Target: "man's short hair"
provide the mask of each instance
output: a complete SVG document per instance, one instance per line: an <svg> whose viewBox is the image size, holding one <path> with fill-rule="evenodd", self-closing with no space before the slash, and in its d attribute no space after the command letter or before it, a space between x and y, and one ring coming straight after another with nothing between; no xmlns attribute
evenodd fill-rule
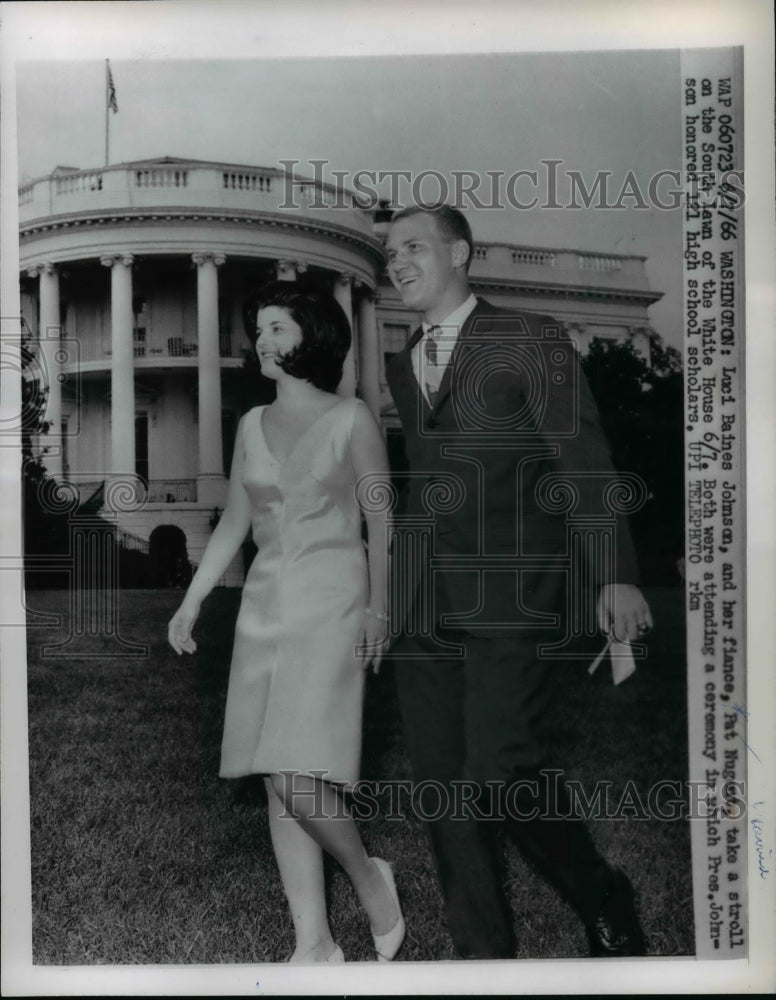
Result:
<svg viewBox="0 0 776 1000"><path fill-rule="evenodd" d="M438 229L443 238L450 242L461 240L466 242L469 250L466 266L468 271L474 256L474 244L472 232L469 222L460 210L446 204L437 204L428 206L414 205L395 212L391 219L391 223L420 214L427 214L435 218Z"/></svg>

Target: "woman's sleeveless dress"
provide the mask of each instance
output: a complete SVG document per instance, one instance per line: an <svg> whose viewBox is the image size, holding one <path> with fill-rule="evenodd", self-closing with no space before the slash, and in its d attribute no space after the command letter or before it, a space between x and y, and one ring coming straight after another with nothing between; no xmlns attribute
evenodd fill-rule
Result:
<svg viewBox="0 0 776 1000"><path fill-rule="evenodd" d="M220 776L230 778L249 774L294 771L352 785L359 778L364 672L355 654L368 593L368 574L349 443L359 399L341 399L308 429L285 461L277 461L269 450L260 424L264 407L253 408L240 420L231 475L240 476L250 501L253 537L259 551L248 573L237 620L225 714Z"/></svg>

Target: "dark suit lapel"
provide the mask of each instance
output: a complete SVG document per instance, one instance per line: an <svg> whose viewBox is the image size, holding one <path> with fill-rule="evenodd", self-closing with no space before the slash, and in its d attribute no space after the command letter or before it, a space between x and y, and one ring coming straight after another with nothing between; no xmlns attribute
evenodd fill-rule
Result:
<svg viewBox="0 0 776 1000"><path fill-rule="evenodd" d="M493 309L482 299L478 298L476 307L465 321L459 333L449 362L445 369L432 412L437 413L442 406L446 403L450 395L452 382L452 376L456 365L460 366L461 360L472 346L469 342L471 332L477 319Z"/></svg>
<svg viewBox="0 0 776 1000"><path fill-rule="evenodd" d="M429 412L428 403L416 377L412 361L412 351L423 335L422 326L417 328L403 349L391 362L390 386L405 429L418 426L419 415Z"/></svg>
<svg viewBox="0 0 776 1000"><path fill-rule="evenodd" d="M395 381L395 388L404 391L413 391L417 383L414 373L412 362L412 349L422 335L422 328L418 328L405 346L393 359L390 364L390 369L395 377L389 381Z"/></svg>
<svg viewBox="0 0 776 1000"><path fill-rule="evenodd" d="M422 325L417 328L408 342L405 349L406 353L407 375L408 382L412 385L412 390L418 401L418 406L422 412L429 409L429 403L418 380L412 360L412 355L416 346L422 338L424 333Z"/></svg>
<svg viewBox="0 0 776 1000"><path fill-rule="evenodd" d="M407 343L404 349L406 351L411 365L411 353L414 348L421 339L423 335L423 326L419 325Z"/></svg>

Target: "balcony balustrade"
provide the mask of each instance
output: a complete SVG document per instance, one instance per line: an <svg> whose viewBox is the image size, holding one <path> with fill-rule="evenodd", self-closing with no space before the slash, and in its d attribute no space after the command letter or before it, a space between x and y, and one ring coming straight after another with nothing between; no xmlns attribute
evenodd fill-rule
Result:
<svg viewBox="0 0 776 1000"><path fill-rule="evenodd" d="M198 358L198 345L195 333L182 336L164 337L162 331L155 336L153 330L148 330L145 339L135 338L133 352L135 359L141 363L141 367L152 367L157 363L161 365L169 359L189 360L195 364ZM73 364L105 362L107 366L113 357L109 334L107 331L97 337L91 336L77 337L79 348ZM248 344L244 337L233 334L219 336L219 354L222 359L242 359L244 351L248 349Z"/></svg>
<svg viewBox="0 0 776 1000"><path fill-rule="evenodd" d="M148 481L148 503L192 503L197 501L197 484L196 479L167 479L161 480L153 479Z"/></svg>
<svg viewBox="0 0 776 1000"><path fill-rule="evenodd" d="M566 288L577 286L584 288L594 285L600 287L650 294L643 257L495 243L475 245L471 271L473 277L547 285L559 284Z"/></svg>
<svg viewBox="0 0 776 1000"><path fill-rule="evenodd" d="M192 478L178 479L152 479L147 482L146 488L147 494L145 500L149 503L197 503L197 480ZM83 481L77 480L72 482L72 486L78 491L81 505L93 498L99 489L104 485L104 481Z"/></svg>
<svg viewBox="0 0 776 1000"><path fill-rule="evenodd" d="M88 170L59 171L26 184L19 189L20 226L45 217L117 210L180 208L222 212L232 210L244 213L296 213L345 226L365 235L372 235L373 220L370 212L351 205L346 191L325 183L288 177L285 172L274 168L255 168L197 161L144 161Z"/></svg>

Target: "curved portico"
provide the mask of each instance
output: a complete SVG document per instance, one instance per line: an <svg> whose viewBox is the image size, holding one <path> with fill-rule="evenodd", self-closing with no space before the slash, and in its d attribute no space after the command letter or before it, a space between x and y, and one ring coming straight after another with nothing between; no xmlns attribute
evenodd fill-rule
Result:
<svg viewBox="0 0 776 1000"><path fill-rule="evenodd" d="M196 398L197 449L195 498L200 503L218 505L224 501L225 477L222 432L222 384L225 372L243 364L241 302L253 288L272 277L290 281L303 272L330 287L354 326L354 341L339 390L347 396L359 391L379 417L378 333L372 303L383 259L382 244L371 234L371 217L358 209L316 207L332 200L324 185L288 187L278 171L170 161L116 166L97 171L70 172L36 181L20 191L21 261L31 300L38 300L37 328L49 334L42 342L50 378L47 414L52 424L48 442L51 457L62 417L60 382L78 375L91 394L103 392L110 400L110 435L95 450L105 470L117 474L137 471L136 415L139 399L159 397L175 386ZM57 351L58 329L78 348L65 358ZM62 455L48 464L53 475L62 475ZM101 266L111 273L108 289L99 274ZM368 359L357 376L360 355Z"/></svg>

